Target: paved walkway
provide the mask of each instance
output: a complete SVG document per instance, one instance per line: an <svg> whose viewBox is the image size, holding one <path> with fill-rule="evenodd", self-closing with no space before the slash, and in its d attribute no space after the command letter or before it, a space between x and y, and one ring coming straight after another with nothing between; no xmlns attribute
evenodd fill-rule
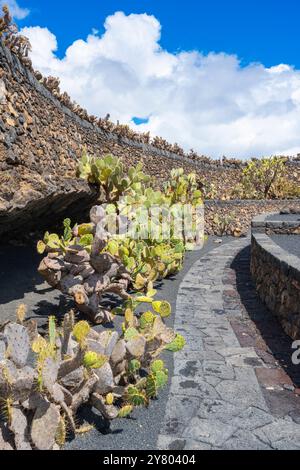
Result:
<svg viewBox="0 0 300 470"><path fill-rule="evenodd" d="M187 344L184 350L175 356L174 371L164 424L156 446L160 449L300 449L300 399L294 384L299 384L299 371L290 364L291 343L271 315L261 304L257 297L249 275L249 239L239 239L217 247L196 262L181 282L177 299L175 328L186 337Z"/></svg>

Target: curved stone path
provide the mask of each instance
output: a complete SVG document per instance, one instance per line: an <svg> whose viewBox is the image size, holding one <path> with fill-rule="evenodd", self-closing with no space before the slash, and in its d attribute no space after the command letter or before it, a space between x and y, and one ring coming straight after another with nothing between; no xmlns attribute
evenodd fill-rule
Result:
<svg viewBox="0 0 300 470"><path fill-rule="evenodd" d="M286 337L277 323L266 309L261 305L249 278L249 238L232 241L213 250L199 259L188 272L181 283L177 298L175 328L186 337L187 344L184 350L175 356L174 370L164 423L156 445L160 449L300 449L300 399L295 393L293 382L284 370L290 367L295 381L299 380L299 372L289 364L291 340Z"/></svg>

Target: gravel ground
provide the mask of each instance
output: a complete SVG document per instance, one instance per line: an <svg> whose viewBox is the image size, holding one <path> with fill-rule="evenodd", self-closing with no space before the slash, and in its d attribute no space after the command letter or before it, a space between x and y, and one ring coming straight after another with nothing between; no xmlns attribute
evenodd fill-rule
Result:
<svg viewBox="0 0 300 470"><path fill-rule="evenodd" d="M41 329L47 325L47 318L50 313L61 317L73 304L65 299L63 295L49 287L38 274L36 270L40 258L36 253L34 247L18 247L6 245L0 247L1 264L0 269L0 321L15 318L15 310L20 303L25 303L28 307L28 318L36 318ZM116 420L109 425L95 412L86 407L82 411L77 423L87 422L96 426L93 431L69 441L66 446L67 450L74 449L101 450L120 450L155 449L165 411L169 390L167 386L161 393L158 400L152 401L148 409L141 409L135 410L130 419ZM201 250L187 253L183 270L172 278L166 279L158 287L158 299L167 299L172 305L173 313L175 312L176 300L179 285L184 276L193 264L201 257L216 247L216 237L210 237ZM165 352L164 358L171 377L173 369L173 354ZM223 237L223 244L233 238ZM174 314L169 320L170 327L174 321ZM122 320L117 318L117 327L118 329Z"/></svg>
<svg viewBox="0 0 300 470"><path fill-rule="evenodd" d="M270 235L270 238L278 245L282 248L290 253L295 255L300 258L300 235L285 235L279 234L281 235L272 234L274 235Z"/></svg>

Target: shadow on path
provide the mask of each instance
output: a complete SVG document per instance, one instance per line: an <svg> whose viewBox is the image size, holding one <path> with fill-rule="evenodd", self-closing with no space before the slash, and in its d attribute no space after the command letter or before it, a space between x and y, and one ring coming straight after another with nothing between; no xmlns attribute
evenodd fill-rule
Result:
<svg viewBox="0 0 300 470"><path fill-rule="evenodd" d="M290 377L296 387L300 387L300 367L292 363L291 358L293 351L291 347L292 339L286 335L279 322L263 303L260 299L256 291L255 286L250 273L250 245L238 253L237 257L232 261L231 268L236 272L236 285L241 301L245 308L250 318L255 325L267 347L267 352L271 354ZM256 343L259 349L266 349L263 344Z"/></svg>

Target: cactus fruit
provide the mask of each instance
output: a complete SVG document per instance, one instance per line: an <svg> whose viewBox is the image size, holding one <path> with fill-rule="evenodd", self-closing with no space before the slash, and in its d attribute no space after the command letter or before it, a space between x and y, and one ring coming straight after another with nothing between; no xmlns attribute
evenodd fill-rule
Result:
<svg viewBox="0 0 300 470"><path fill-rule="evenodd" d="M108 393L106 396L106 404L109 405L113 405L114 401L114 397L113 393Z"/></svg>

